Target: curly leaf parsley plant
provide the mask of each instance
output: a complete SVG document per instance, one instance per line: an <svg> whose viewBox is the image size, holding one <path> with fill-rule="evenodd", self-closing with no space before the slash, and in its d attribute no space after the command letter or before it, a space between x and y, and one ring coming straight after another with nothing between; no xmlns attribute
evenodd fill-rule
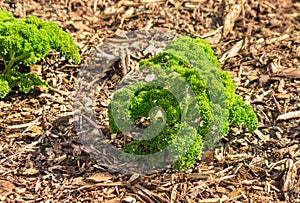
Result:
<svg viewBox="0 0 300 203"><path fill-rule="evenodd" d="M28 66L35 64L38 60L43 59L50 50L55 50L62 53L66 59L73 59L76 63L80 63L80 55L77 47L69 34L65 32L54 23L50 22L45 22L34 16L30 16L25 19L17 19L10 13L4 10L0 10L0 62L3 61L4 69L0 77L0 98L4 98L9 93L14 90L18 90L25 93L30 92L36 85L46 90L47 88L47 83L34 74L24 73L19 72L18 69L20 64Z"/></svg>
<svg viewBox="0 0 300 203"><path fill-rule="evenodd" d="M204 40L198 38L194 39L189 37L179 37L170 42L164 51L152 58L140 61L140 71L147 68L151 73L159 72L158 78L160 78L156 83L139 82L116 91L108 110L109 116L109 124L111 132L118 133L125 130L129 130L137 118L146 117L150 117L152 122L148 127L152 133L156 133L156 136L148 137L149 131L145 131L143 138L132 141L123 147L124 157L128 162L131 156L126 156L126 154L137 155L147 155L154 154L163 150L172 144L170 151L174 158L173 167L178 170L182 170L192 166L197 158L200 158L201 152L206 136L223 135L227 134L230 126L238 126L243 127L251 133L258 128L258 121L256 116L251 107L243 102L240 96L236 95L234 85L228 73L221 70L219 63L208 43ZM186 90L181 79L185 81L192 90L196 102L186 102L190 97L179 97L173 94L184 95ZM159 158L151 159L149 164L154 166L159 165ZM163 108L162 119L157 117L157 112ZM185 149L187 141L191 136L193 141L189 141L188 149ZM197 120L193 115L200 115ZM164 81L163 86L159 81ZM181 119L186 116L188 119ZM159 157L163 159L166 157Z"/></svg>

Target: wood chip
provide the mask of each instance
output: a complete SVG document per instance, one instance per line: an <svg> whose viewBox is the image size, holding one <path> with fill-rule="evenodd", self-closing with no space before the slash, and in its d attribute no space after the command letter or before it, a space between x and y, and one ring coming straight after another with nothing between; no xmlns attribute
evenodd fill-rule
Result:
<svg viewBox="0 0 300 203"><path fill-rule="evenodd" d="M286 120L300 118L300 111L292 111L294 112L290 112L283 114L282 114L279 116L278 116L276 120Z"/></svg>
<svg viewBox="0 0 300 203"><path fill-rule="evenodd" d="M224 54L223 55L219 60L221 62L225 61L230 58L236 56L240 50L243 46L244 40L242 40L238 41L234 46L233 45L231 49Z"/></svg>
<svg viewBox="0 0 300 203"><path fill-rule="evenodd" d="M87 178L87 181L99 183L100 182L104 182L112 179L112 176L110 174L102 173L98 173L96 174L95 174Z"/></svg>
<svg viewBox="0 0 300 203"><path fill-rule="evenodd" d="M240 5L236 4L237 5L233 5L226 16L225 16L223 24L223 36L226 37L230 31L232 31L236 20L237 20L240 14L241 10L242 10Z"/></svg>

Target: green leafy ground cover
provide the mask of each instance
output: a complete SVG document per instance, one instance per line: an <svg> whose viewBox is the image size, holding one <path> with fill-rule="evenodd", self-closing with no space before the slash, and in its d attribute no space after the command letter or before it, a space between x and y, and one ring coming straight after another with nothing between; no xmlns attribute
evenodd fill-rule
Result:
<svg viewBox="0 0 300 203"><path fill-rule="evenodd" d="M240 96L235 94L235 88L232 80L229 74L221 70L218 61L208 43L203 40L198 38L194 39L189 37L179 37L168 44L165 51L152 58L140 61L140 69L149 69L150 73L158 73L158 79L153 83L139 82L119 90L114 94L113 100L109 107L109 122L110 128L113 133L125 132L129 130L136 119L140 117L150 117L152 122L150 126L145 130L143 137L126 144L123 149L125 153L123 158L126 160L134 159L131 155L152 155L172 146L169 151L175 161L173 165L175 169L182 170L192 166L197 158L201 155L201 151L203 143L207 136L213 136L224 135L228 133L230 126L240 126L252 133L258 126L258 121L256 116L251 107L243 102ZM150 161L153 166L159 165L161 156L154 156ZM159 118L156 117L160 110L164 114ZM189 87L191 92L187 92Z"/></svg>

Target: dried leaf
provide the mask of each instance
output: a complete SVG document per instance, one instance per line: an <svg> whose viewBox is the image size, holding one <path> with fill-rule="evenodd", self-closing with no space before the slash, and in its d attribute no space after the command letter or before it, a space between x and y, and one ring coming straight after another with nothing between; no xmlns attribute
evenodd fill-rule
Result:
<svg viewBox="0 0 300 203"><path fill-rule="evenodd" d="M235 190L231 191L228 195L228 197L232 199L240 195L241 193L241 191L239 190Z"/></svg>
<svg viewBox="0 0 300 203"><path fill-rule="evenodd" d="M232 7L228 13L225 17L224 19L223 36L226 37L231 30L232 32L232 30L234 26L235 22L238 18L242 9L241 10L241 6L237 4L237 5L232 6Z"/></svg>
<svg viewBox="0 0 300 203"><path fill-rule="evenodd" d="M132 182L136 180L140 177L140 175L135 173L136 174L134 174L130 177L129 181Z"/></svg>
<svg viewBox="0 0 300 203"><path fill-rule="evenodd" d="M273 62L271 62L270 66L271 72L275 74L276 72L277 74L278 70L279 65L277 63Z"/></svg>
<svg viewBox="0 0 300 203"><path fill-rule="evenodd" d="M286 120L291 119L300 118L300 111L292 111L294 112L289 112L281 115L277 117L277 120Z"/></svg>
<svg viewBox="0 0 300 203"><path fill-rule="evenodd" d="M112 176L108 174L104 173L99 173L92 175L93 176L87 178L88 181L99 183L97 182L104 182L109 180L112 179Z"/></svg>
<svg viewBox="0 0 300 203"><path fill-rule="evenodd" d="M278 87L278 91L279 93L283 93L284 91L285 81L282 79L281 79L279 84Z"/></svg>
<svg viewBox="0 0 300 203"><path fill-rule="evenodd" d="M269 81L270 77L269 75L262 75L259 80L259 87L262 87Z"/></svg>
<svg viewBox="0 0 300 203"><path fill-rule="evenodd" d="M205 38L205 40L211 44L218 44L222 37L222 27L221 27L217 29L204 35L200 36L201 38Z"/></svg>
<svg viewBox="0 0 300 203"><path fill-rule="evenodd" d="M171 197L171 202L174 202L176 199L177 192L177 188L179 184L177 184L172 188Z"/></svg>
<svg viewBox="0 0 300 203"><path fill-rule="evenodd" d="M292 159L288 159L286 163L286 172L283 178L283 182L282 191L286 192L293 188L297 175L297 169Z"/></svg>
<svg viewBox="0 0 300 203"><path fill-rule="evenodd" d="M282 76L298 79L300 78L300 69L298 68L286 68L280 67L282 68L278 68L276 74L273 75L276 76Z"/></svg>
<svg viewBox="0 0 300 203"><path fill-rule="evenodd" d="M270 139L269 135L267 135L269 134L265 135L260 131L258 129L253 132L261 139L259 140L265 141L269 141Z"/></svg>
<svg viewBox="0 0 300 203"><path fill-rule="evenodd" d="M7 195L11 193L14 188L15 190L15 188L14 184L8 181L4 180L1 180L0 178L0 199L3 200L4 200Z"/></svg>
<svg viewBox="0 0 300 203"><path fill-rule="evenodd" d="M132 7L128 9L123 16L124 19L128 19L131 18L134 13L134 7Z"/></svg>
<svg viewBox="0 0 300 203"><path fill-rule="evenodd" d="M90 27L82 23L72 22L71 25L72 25L78 30L83 31L86 30L84 31L89 31L90 29Z"/></svg>
<svg viewBox="0 0 300 203"><path fill-rule="evenodd" d="M241 40L239 41L228 51L224 54L223 55L219 60L220 61L224 61L228 59L229 58L236 56L237 54L243 46L244 40Z"/></svg>

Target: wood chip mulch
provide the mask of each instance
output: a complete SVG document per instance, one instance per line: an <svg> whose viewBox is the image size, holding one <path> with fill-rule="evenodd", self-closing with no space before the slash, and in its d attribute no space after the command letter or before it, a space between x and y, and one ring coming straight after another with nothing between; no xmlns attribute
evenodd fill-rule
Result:
<svg viewBox="0 0 300 203"><path fill-rule="evenodd" d="M184 202L188 203L247 202L300 202L300 29L300 3L296 0L219 0L150 0L119 1L105 0L24 0L2 0L0 4L0 9L10 10L16 17L35 15L45 20L55 22L71 35L80 49L83 63L88 59L91 49L105 40L128 31L143 30L170 30L182 35L199 36L210 42L224 70L230 73L235 83L237 92L247 103L251 104L259 119L259 129L252 134L246 133L237 128L233 128L228 136L224 137L224 144L208 154L204 160L197 162L193 168L180 172L169 169L146 176L115 173L100 165L85 151L81 150L81 143L73 128L72 97L80 67L69 63L56 53L50 53L47 59L30 68L31 72L38 73L48 82L51 87L48 93L35 92L28 95L12 94L0 101L0 202L103 202L107 203L122 202L126 203L145 202ZM115 81L107 79L105 84L98 84L106 91ZM107 121L107 116L99 114L99 120ZM113 75L120 76L120 70L114 69Z"/></svg>

